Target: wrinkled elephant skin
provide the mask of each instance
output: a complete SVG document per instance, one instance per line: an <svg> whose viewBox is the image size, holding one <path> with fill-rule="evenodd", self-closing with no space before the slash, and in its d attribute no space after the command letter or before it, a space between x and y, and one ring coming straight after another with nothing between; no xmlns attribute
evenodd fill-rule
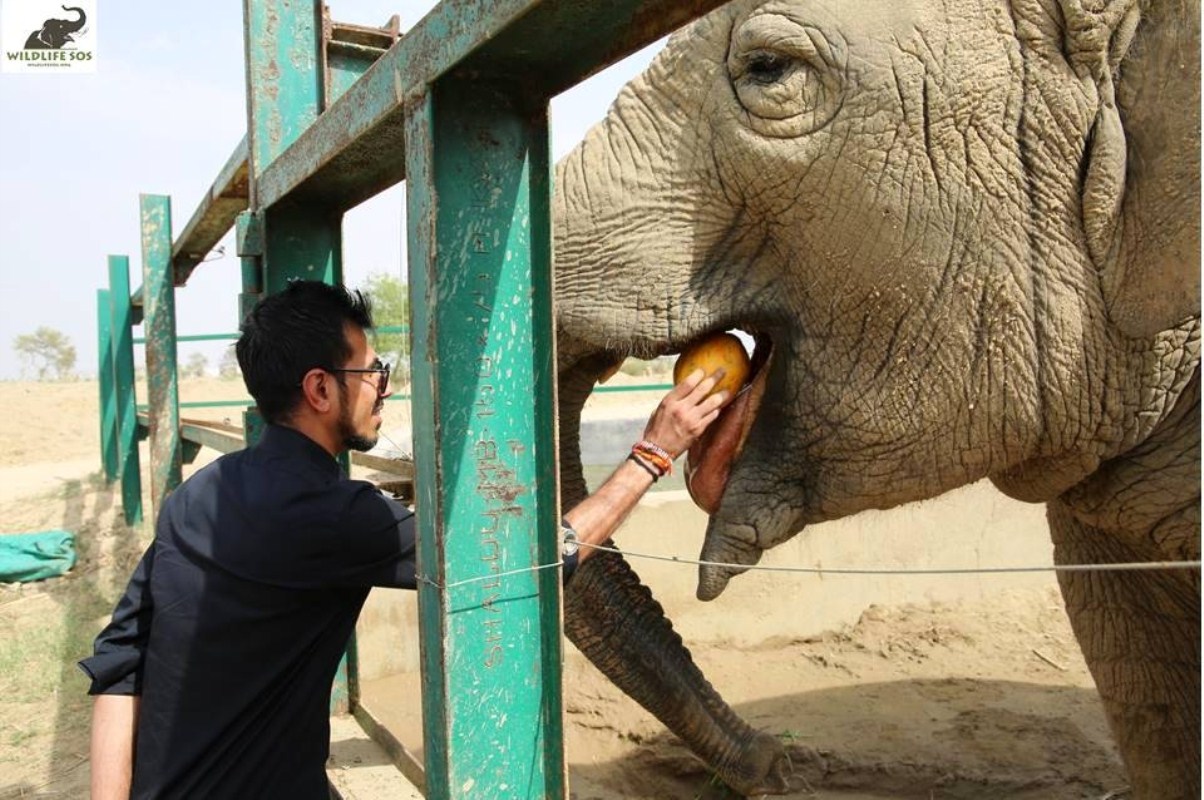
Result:
<svg viewBox="0 0 1204 800"><path fill-rule="evenodd" d="M1013 498L1046 503L1059 564L1199 559L1199 0L736 1L676 34L646 72L623 90L606 118L557 166L555 236L564 503L585 492L577 454L580 407L596 379L624 357L674 353L708 333L738 327L756 336L761 400L735 439L725 434L722 463L709 463L698 493L711 514L701 558L720 565L700 567L698 596L710 601L765 551L818 522L935 496L987 476ZM1063 573L1060 580L1068 611L1139 798L1200 797L1199 571ZM565 627L589 657L684 740L733 787L746 793L787 790L789 765L774 737L748 729L708 685L656 603L618 555L589 560L569 588Z"/></svg>

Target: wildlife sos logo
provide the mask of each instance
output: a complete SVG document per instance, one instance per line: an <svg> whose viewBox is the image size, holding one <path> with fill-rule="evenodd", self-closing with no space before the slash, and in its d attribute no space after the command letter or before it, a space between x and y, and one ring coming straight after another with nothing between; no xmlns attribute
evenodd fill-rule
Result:
<svg viewBox="0 0 1204 800"><path fill-rule="evenodd" d="M66 0L65 4L59 0L0 0L0 41L3 72L28 72L45 74L74 73L92 73L96 71L96 10L97 0Z"/></svg>

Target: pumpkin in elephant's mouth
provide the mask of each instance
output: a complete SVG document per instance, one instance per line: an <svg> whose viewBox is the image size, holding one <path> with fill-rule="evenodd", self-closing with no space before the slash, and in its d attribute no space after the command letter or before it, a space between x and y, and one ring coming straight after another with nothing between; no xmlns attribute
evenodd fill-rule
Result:
<svg viewBox="0 0 1204 800"><path fill-rule="evenodd" d="M725 489L733 462L739 457L763 397L772 353L772 343L767 336L759 334L753 337L755 348L751 360L752 378L729 404L721 412L719 417L688 451L685 464L685 476L687 488L695 504L709 515L717 511Z"/></svg>

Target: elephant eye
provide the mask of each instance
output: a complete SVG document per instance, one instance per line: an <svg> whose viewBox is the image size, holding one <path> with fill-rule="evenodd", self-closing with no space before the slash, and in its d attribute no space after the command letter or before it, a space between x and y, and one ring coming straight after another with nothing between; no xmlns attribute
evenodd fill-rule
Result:
<svg viewBox="0 0 1204 800"><path fill-rule="evenodd" d="M746 123L760 134L776 138L789 138L811 132L827 124L841 106L843 98L843 48L817 28L802 24L782 14L762 11L746 19L733 29L728 58L728 73L737 100L747 113Z"/></svg>
<svg viewBox="0 0 1204 800"><path fill-rule="evenodd" d="M776 82L782 78L790 64L790 59L779 53L767 52L761 52L750 55L746 63L746 72L747 76L758 83L765 84Z"/></svg>

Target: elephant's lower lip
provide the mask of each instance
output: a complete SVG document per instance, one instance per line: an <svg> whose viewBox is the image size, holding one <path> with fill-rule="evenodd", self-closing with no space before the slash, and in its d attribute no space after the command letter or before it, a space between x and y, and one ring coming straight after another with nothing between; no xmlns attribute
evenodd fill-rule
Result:
<svg viewBox="0 0 1204 800"><path fill-rule="evenodd" d="M752 364L756 371L753 379L688 452L685 467L686 486L695 504L709 515L713 515L718 509L727 485L733 463L739 456L747 439L765 391L772 347L767 338L758 336Z"/></svg>

